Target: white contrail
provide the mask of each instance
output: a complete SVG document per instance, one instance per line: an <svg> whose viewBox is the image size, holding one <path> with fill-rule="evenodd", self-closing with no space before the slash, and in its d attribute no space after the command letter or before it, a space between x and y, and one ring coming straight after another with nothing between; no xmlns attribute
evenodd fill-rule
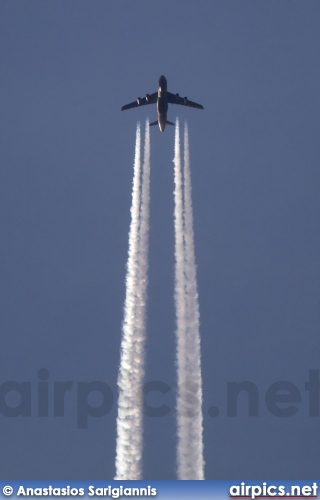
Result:
<svg viewBox="0 0 320 500"><path fill-rule="evenodd" d="M185 251L186 306L187 332L187 361L188 379L190 382L189 392L196 394L196 398L192 397L192 411L188 419L189 427L189 438L192 445L191 456L189 456L189 477L186 479L204 479L203 440L202 393L201 359L200 344L199 319L199 308L194 243L193 216L191 189L190 159L189 150L188 126L185 122L184 131L184 215L185 229L184 233Z"/></svg>
<svg viewBox="0 0 320 500"><path fill-rule="evenodd" d="M176 119L175 134L174 178L175 189L174 190L174 199L175 203L174 214L175 240L175 294L176 316L177 362L177 379L178 384L177 405L177 426L178 442L177 451L178 473L178 479L186 479L187 467L189 452L188 423L187 417L184 416L184 388L188 377L186 344L187 338L186 303L185 268L184 227L183 192L181 165L180 143L179 128L179 123Z"/></svg>
<svg viewBox="0 0 320 500"><path fill-rule="evenodd" d="M183 195L181 165L180 145L179 128L179 122L177 118L175 126L175 145L174 168L174 217L175 239L175 295L176 317L177 356L178 378L178 387L182 386L186 379L186 361L186 311L185 288L184 261L184 238L183 205ZM183 431L185 420L181 418L178 412L178 439L180 443L184 433ZM177 405L179 409L182 403L179 399L180 394L178 391L178 401ZM178 463L182 459L178 457ZM178 452L181 450L178 447Z"/></svg>
<svg viewBox="0 0 320 500"><path fill-rule="evenodd" d="M189 151L187 128L185 124L184 143L184 191L181 173L181 161L179 131L179 124L177 119L175 133L175 147L174 170L175 188L174 192L175 206L175 259L176 263L175 292L177 331L177 357L178 391L177 412L178 434L177 459L178 463L178 479L204 479L203 445L202 434L202 389L200 355L199 315L194 244Z"/></svg>
<svg viewBox="0 0 320 500"><path fill-rule="evenodd" d="M149 124L147 120L146 127L143 172L141 185L141 143L140 124L137 125L131 214L131 222L129 234L129 243L126 284L126 294L124 310L123 332L121 344L121 355L118 382L119 393L118 406L116 456L116 472L115 479L124 480L131 480L141 479L142 469L142 441L143 437L142 426L142 387L144 372L144 346L146 334L146 304L147 282L148 256L149 208L150 150Z"/></svg>

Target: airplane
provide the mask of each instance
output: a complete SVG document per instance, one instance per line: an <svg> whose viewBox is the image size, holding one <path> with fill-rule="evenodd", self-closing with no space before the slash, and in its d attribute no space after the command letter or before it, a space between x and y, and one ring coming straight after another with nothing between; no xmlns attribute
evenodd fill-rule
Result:
<svg viewBox="0 0 320 500"><path fill-rule="evenodd" d="M150 124L150 126L159 125L160 131L163 132L165 128L166 124L173 125L175 124L167 120L168 103L182 105L191 107L199 109L204 109L203 106L192 101L191 101L186 97L183 98L178 95L180 94L174 94L167 91L167 79L162 75L159 79L159 83L158 92L151 94L146 94L146 97L142 98L138 97L135 101L126 105L122 106L121 110L129 109L149 104L153 104L157 103L157 107L158 119Z"/></svg>

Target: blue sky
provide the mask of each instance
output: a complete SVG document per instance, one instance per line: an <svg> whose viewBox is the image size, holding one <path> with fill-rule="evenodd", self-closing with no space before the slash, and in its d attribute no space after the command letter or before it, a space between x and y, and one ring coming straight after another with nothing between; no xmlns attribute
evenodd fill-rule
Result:
<svg viewBox="0 0 320 500"><path fill-rule="evenodd" d="M116 404L105 417L89 419L88 429L77 429L77 382L104 381L116 395L130 208L136 122L156 119L155 106L120 113L121 105L155 91L160 74L167 75L168 90L204 104L204 112L170 105L168 119L188 120L193 188L194 222L201 322L206 478L212 479L268 477L288 479L316 477L319 470L319 417L309 417L309 396L304 387L311 369L319 370L319 325L320 271L319 204L320 7L318 2L290 0L275 1L231 0L156 2L31 0L27 2L2 0L0 4L1 86L0 104L1 274L1 318L0 383L29 381L32 389L32 417L8 417L1 415L1 469L3 478L50 479L111 479L114 474ZM155 126L151 131L151 210L147 361L146 380L161 380L173 388L164 401L174 409L175 353L173 291L173 127L161 134ZM162 418L145 418L144 478L149 479L175 479L175 411ZM302 398L295 416L280 419L267 410L264 398L269 385L285 379L298 387ZM259 416L249 418L245 395L240 399L238 417L227 416L227 382L253 381L259 391ZM37 416L38 369L49 370L49 417ZM73 381L63 418L53 417L53 382ZM214 405L221 409L218 417L209 416L208 409ZM6 402L13 406L20 402L11 392ZM164 402L155 396L154 405Z"/></svg>

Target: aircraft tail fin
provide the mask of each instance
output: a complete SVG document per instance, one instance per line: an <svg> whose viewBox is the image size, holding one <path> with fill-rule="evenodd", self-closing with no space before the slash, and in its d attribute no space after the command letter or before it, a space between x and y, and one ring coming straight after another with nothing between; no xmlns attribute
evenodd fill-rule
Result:
<svg viewBox="0 0 320 500"><path fill-rule="evenodd" d="M169 121L166 121L166 125L167 124L174 126L175 126L175 124Z"/></svg>
<svg viewBox="0 0 320 500"><path fill-rule="evenodd" d="M158 120L155 121L149 124L149 126L159 125L158 124Z"/></svg>

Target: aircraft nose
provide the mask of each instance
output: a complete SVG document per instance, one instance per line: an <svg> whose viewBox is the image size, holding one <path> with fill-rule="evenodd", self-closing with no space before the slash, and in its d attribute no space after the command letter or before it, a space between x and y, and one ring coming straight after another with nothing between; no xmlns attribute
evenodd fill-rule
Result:
<svg viewBox="0 0 320 500"><path fill-rule="evenodd" d="M167 83L167 81L164 75L161 75L159 79L159 86L161 87L166 85Z"/></svg>

